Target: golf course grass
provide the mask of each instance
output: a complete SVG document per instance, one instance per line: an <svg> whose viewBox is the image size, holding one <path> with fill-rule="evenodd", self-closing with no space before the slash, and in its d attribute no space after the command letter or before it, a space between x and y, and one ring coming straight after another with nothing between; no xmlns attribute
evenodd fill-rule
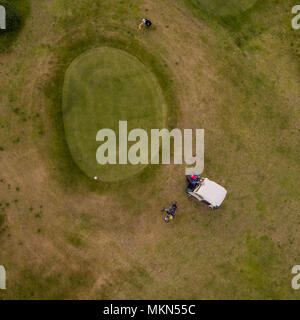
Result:
<svg viewBox="0 0 300 320"><path fill-rule="evenodd" d="M205 11L210 14L216 16L225 16L229 15L232 16L240 14L245 11L251 8L257 1L258 0L225 0L227 1L219 0L212 1L210 0L194 0L190 1L190 5L191 5Z"/></svg>
<svg viewBox="0 0 300 320"><path fill-rule="evenodd" d="M300 91L300 30L291 29L293 1L159 0L102 1L88 0L9 0L22 20L21 29L0 35L0 263L7 271L7 290L0 290L0 299L67 299L171 299L299 299L299 291L291 287L293 265L300 265L300 213L299 209L300 171ZM185 165L113 166L99 166L96 160L96 153L101 143L96 141L96 133L103 128L115 129L118 138L118 120L128 120L128 133L132 128L205 129L205 167L202 175L224 186L229 192L219 210L212 211L201 203L186 196ZM178 210L174 221L165 224L161 208L166 207L177 200ZM151 29L137 30L143 16L154 22ZM233 14L245 5L254 4L241 14ZM229 15L220 16L225 5ZM132 176L124 181L104 182Z"/></svg>
<svg viewBox="0 0 300 320"><path fill-rule="evenodd" d="M85 174L92 178L96 176L102 181L113 181L126 179L143 169L145 165L118 164L114 165L110 164L101 165L97 162L96 155L97 149L103 142L96 142L96 136L98 131L106 128L114 130L116 134L118 151L118 137L119 121L127 121L129 131L135 128L141 128L148 132L152 128L161 128L163 124L164 97L155 76L138 59L122 50L106 47L89 50L78 57L71 63L66 74L63 92L63 114L66 138L70 151L75 162Z"/></svg>

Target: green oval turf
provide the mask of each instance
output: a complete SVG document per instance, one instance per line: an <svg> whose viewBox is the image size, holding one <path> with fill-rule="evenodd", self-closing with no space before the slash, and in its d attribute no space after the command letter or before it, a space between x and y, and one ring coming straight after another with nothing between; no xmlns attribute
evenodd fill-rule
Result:
<svg viewBox="0 0 300 320"><path fill-rule="evenodd" d="M218 16L234 15L233 16L240 14L245 11L251 8L257 1L258 0L192 0L190 4L194 6L204 10L213 15Z"/></svg>
<svg viewBox="0 0 300 320"><path fill-rule="evenodd" d="M101 143L96 141L96 134L100 129L107 128L115 130L118 135L119 120L128 120L128 133L131 129L138 128L145 129L149 133L152 128L162 128L164 124L165 103L162 91L154 74L142 63L135 57L124 51L113 48L104 47L90 50L76 58L69 67L66 73L63 91L63 115L66 138L72 156L77 165L91 178L96 176L103 181L113 181L126 179L145 168L145 165L118 165L99 165L96 160L96 152Z"/></svg>

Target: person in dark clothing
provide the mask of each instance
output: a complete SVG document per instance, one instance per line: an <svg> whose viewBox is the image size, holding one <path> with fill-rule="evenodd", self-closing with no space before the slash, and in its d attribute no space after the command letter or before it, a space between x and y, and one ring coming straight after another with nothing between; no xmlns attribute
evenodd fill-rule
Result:
<svg viewBox="0 0 300 320"><path fill-rule="evenodd" d="M178 207L177 206L177 202L173 202L175 203L172 203L170 207L168 209L164 208L160 211L165 212L167 212L167 216L163 219L167 222L169 222L169 221L174 219L175 218L175 214Z"/></svg>
<svg viewBox="0 0 300 320"><path fill-rule="evenodd" d="M145 27L150 28L152 26L152 22L149 20L145 18L144 19L143 17L142 22L139 26L139 30L140 30L144 27L142 26L147 26Z"/></svg>

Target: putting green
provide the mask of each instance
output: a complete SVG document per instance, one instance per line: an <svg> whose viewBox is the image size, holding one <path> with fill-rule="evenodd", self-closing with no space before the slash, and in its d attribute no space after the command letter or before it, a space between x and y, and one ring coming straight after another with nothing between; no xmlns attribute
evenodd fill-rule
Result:
<svg viewBox="0 0 300 320"><path fill-rule="evenodd" d="M258 0L191 0L191 4L195 7L201 8L201 9L206 11L211 14L216 16L237 15L251 8L257 1Z"/></svg>
<svg viewBox="0 0 300 320"><path fill-rule="evenodd" d="M126 179L144 169L146 165L133 165L129 163L125 165L118 164L114 165L110 164L101 165L97 162L96 155L97 149L104 142L96 142L97 131L106 128L116 131L117 145L117 156L118 154L118 137L119 121L128 121L128 133L131 129L140 128L146 130L149 134L151 129L164 127L165 112L166 108L162 91L154 74L142 63L135 57L122 50L105 47L90 50L76 58L69 67L66 73L63 91L63 115L66 138L70 151L75 162L91 179L97 176L100 181L113 181ZM127 147L130 148L130 142Z"/></svg>

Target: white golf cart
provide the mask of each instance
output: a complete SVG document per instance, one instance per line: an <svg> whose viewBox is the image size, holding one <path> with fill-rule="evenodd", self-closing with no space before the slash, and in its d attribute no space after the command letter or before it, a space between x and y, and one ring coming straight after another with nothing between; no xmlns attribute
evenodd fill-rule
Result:
<svg viewBox="0 0 300 320"><path fill-rule="evenodd" d="M219 208L226 197L227 191L225 188L207 178L201 178L198 183L194 186L189 185L186 189L186 193L190 196L195 198L199 201L207 205L213 209L214 210Z"/></svg>

